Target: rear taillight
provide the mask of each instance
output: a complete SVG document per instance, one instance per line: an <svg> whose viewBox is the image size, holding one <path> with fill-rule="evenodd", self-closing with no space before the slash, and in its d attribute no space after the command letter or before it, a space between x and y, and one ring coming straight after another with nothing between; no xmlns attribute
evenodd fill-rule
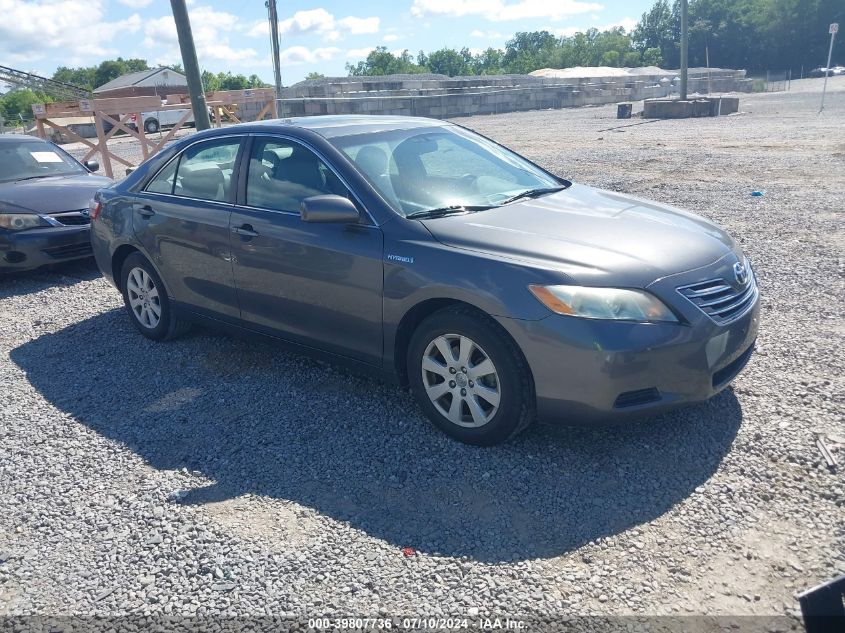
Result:
<svg viewBox="0 0 845 633"><path fill-rule="evenodd" d="M89 217L91 221L93 221L98 218L102 210L102 203L97 200L92 200L89 204Z"/></svg>
<svg viewBox="0 0 845 633"><path fill-rule="evenodd" d="M130 119L132 120L130 121L136 122L137 120L137 115L136 113L132 113Z"/></svg>

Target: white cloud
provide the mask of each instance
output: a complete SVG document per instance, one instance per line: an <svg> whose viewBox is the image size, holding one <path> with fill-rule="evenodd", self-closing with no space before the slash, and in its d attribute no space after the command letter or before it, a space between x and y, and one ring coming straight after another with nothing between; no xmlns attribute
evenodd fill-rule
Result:
<svg viewBox="0 0 845 633"><path fill-rule="evenodd" d="M386 42L392 42L396 41L400 39L399 35L395 34L388 34L383 37L383 41Z"/></svg>
<svg viewBox="0 0 845 633"><path fill-rule="evenodd" d="M611 30L618 27L623 27L626 32L630 32L636 27L638 20L628 17L618 21L603 25L596 25L588 27L582 26L574 26L552 29L552 33L559 37L570 37L579 32L585 32L590 28L595 28L600 32Z"/></svg>
<svg viewBox="0 0 845 633"><path fill-rule="evenodd" d="M411 14L418 17L429 14L459 16L480 15L491 21L505 21L532 18L545 18L553 20L559 20L569 16L594 11L599 11L604 8L601 4L576 0L520 0L516 2L507 2L503 0L414 0L411 9Z"/></svg>
<svg viewBox="0 0 845 633"><path fill-rule="evenodd" d="M236 62L242 65L252 65L261 66L268 65L268 61L260 56L254 48L235 48L230 44L228 32L243 30L244 26L236 15L216 10L208 6L197 6L189 9L189 14L198 56L201 67L205 60ZM154 61L160 64L171 64L181 62L175 23L171 15L167 15L149 20L144 25L144 46L155 51L158 56Z"/></svg>
<svg viewBox="0 0 845 633"><path fill-rule="evenodd" d="M338 19L331 13L321 7L313 10L298 11L290 17L279 21L279 31L280 37L310 34L316 34L329 41L336 41L342 38L344 34L356 35L378 33L380 26L380 17L363 17L349 16ZM246 33L253 37L269 37L269 24L267 20L256 21Z"/></svg>
<svg viewBox="0 0 845 633"><path fill-rule="evenodd" d="M155 0L117 0L122 4L131 8L140 9L149 6Z"/></svg>
<svg viewBox="0 0 845 633"><path fill-rule="evenodd" d="M380 22L380 17L358 18L360 17L348 16L337 21L342 29L348 30L350 34L354 35L365 34L371 34L379 32Z"/></svg>
<svg viewBox="0 0 845 633"><path fill-rule="evenodd" d="M340 48L332 47L309 49L303 46L294 46L284 49L280 54L280 58L283 65L296 65L304 63L314 63L324 61L328 61L332 59L342 52Z"/></svg>
<svg viewBox="0 0 845 633"><path fill-rule="evenodd" d="M502 39L506 36L498 32L494 31L482 31L476 29L471 32L469 36L477 38L495 39L497 40Z"/></svg>
<svg viewBox="0 0 845 633"><path fill-rule="evenodd" d="M37 0L33 1L15 0L0 0L0 58L8 59L12 63L30 62L42 59L60 59L59 64L80 63L117 54L117 50L108 45L124 34L137 32L141 26L141 18L136 14L122 20L109 22L104 20L105 11L103 0Z"/></svg>
<svg viewBox="0 0 845 633"><path fill-rule="evenodd" d="M366 47L353 49L348 50L346 54L347 59L364 59L376 48L372 47Z"/></svg>

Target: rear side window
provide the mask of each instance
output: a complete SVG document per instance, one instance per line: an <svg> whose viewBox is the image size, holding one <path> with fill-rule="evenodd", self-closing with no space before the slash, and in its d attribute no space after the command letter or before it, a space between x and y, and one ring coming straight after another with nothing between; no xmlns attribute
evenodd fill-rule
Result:
<svg viewBox="0 0 845 633"><path fill-rule="evenodd" d="M205 142L189 147L178 159L173 161L160 171L148 185L145 191L155 193L163 193L197 199L219 202L232 202L233 184L233 175L240 145L240 139L227 138Z"/></svg>

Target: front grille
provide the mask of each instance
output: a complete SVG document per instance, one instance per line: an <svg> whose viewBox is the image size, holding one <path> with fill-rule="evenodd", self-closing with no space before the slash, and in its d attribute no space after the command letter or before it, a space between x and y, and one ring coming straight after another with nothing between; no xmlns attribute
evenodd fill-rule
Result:
<svg viewBox="0 0 845 633"><path fill-rule="evenodd" d="M75 226L90 225L90 219L87 210L72 211L50 214L50 217L62 225L67 226Z"/></svg>
<svg viewBox="0 0 845 633"><path fill-rule="evenodd" d="M753 273L749 275L745 287L735 288L723 279L716 279L678 288L678 292L688 299L718 324L727 324L745 314L755 302L758 292Z"/></svg>
<svg viewBox="0 0 845 633"><path fill-rule="evenodd" d="M57 259L73 257L82 257L90 255L93 253L92 247L90 243L76 243L78 244L73 244L43 249L43 252L50 257Z"/></svg>
<svg viewBox="0 0 845 633"><path fill-rule="evenodd" d="M648 388L639 390L624 392L617 397L614 403L614 408L622 408L646 404L660 400L660 392L655 388Z"/></svg>

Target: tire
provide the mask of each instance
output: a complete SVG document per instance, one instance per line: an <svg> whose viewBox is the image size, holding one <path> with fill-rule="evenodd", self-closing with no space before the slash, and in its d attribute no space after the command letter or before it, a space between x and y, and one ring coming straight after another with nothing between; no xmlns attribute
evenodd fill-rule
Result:
<svg viewBox="0 0 845 633"><path fill-rule="evenodd" d="M522 355L508 334L491 318L482 312L466 307L450 307L432 314L419 325L410 340L407 358L407 369L410 388L426 416L443 432L460 442L481 446L491 446L504 442L528 427L535 417L535 406L531 376Z"/></svg>
<svg viewBox="0 0 845 633"><path fill-rule="evenodd" d="M174 339L190 330L190 322L181 319L174 313L163 282L153 267L144 256L136 252L127 257L122 267L120 281L125 306L131 321L141 334L153 340L160 341Z"/></svg>
<svg viewBox="0 0 845 633"><path fill-rule="evenodd" d="M154 133L159 131L160 127L158 120L153 118L145 120L144 127L147 133Z"/></svg>

